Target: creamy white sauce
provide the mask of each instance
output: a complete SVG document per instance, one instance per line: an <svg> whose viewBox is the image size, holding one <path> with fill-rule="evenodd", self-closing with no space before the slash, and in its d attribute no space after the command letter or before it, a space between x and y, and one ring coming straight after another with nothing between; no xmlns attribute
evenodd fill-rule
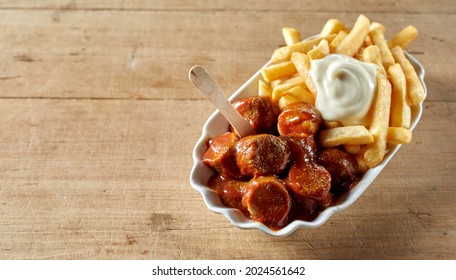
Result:
<svg viewBox="0 0 456 280"><path fill-rule="evenodd" d="M370 63L362 62L349 56L337 54L332 54L320 59L311 61L311 69L310 74L317 88L316 107L320 112L324 120L333 121L338 121L345 125L357 125L361 123L368 112L372 102L376 86L376 73L377 65Z"/></svg>

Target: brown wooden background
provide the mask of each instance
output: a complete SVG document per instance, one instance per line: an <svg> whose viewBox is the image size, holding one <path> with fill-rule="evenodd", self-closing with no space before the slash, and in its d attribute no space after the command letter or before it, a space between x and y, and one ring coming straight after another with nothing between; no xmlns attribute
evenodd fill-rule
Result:
<svg viewBox="0 0 456 280"><path fill-rule="evenodd" d="M451 0L439 1L358 1L144 1L73 0L1 1L0 9L0 259L370 259L456 259L456 125L455 50L456 2ZM198 193L190 187L189 174L192 164L191 152L206 119L215 110L188 81L187 72L193 64L202 64L209 70L227 94L232 93L267 61L275 48L282 44L281 27L288 26L299 28L303 37L318 33L328 18L338 18L351 25L360 13L384 24L390 37L408 24L416 25L421 34L408 50L425 65L428 95L422 120L415 131L413 142L403 147L375 182L351 208L334 216L321 228L310 230L301 229L286 238L274 238L254 230L242 230L234 227L222 216L209 212Z"/></svg>

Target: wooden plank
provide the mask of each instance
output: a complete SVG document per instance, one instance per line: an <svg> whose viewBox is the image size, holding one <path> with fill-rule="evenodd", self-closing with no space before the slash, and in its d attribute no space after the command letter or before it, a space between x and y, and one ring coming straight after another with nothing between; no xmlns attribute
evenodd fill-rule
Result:
<svg viewBox="0 0 456 280"><path fill-rule="evenodd" d="M191 150L201 132L201 126L213 110L212 105L202 100L118 100L2 99L0 110L4 114L0 120L0 200L0 259L284 259L455 259L456 213L454 206L456 191L454 187L456 164L456 102L429 102L411 144L403 147L375 182L354 205L344 212L333 216L323 227L313 230L299 230L287 238L273 238L253 230L236 229L222 216L210 212L197 192L190 187L188 177L192 165Z"/></svg>
<svg viewBox="0 0 456 280"><path fill-rule="evenodd" d="M77 98L201 99L199 95L187 79L189 68L195 64L204 65L229 96L268 60L274 49L283 43L280 30L284 26L293 26L299 29L304 37L318 33L327 19L336 15L332 13L316 12L303 17L303 12L251 11L226 10L218 11L132 11L28 10L4 10L0 11L0 23L3 29L0 36L0 97ZM456 57L448 54L453 52L451 43L456 40L454 32L441 26L456 26L456 17L435 15L423 18L422 14L406 13L392 14L373 13L367 14L371 19L383 22L391 36L408 24L415 24L421 33L409 49L426 66L429 92L428 101L455 101L452 65L456 65ZM354 21L358 12L337 15L342 20L349 24Z"/></svg>
<svg viewBox="0 0 456 280"><path fill-rule="evenodd" d="M387 0L380 2L376 0L371 0L363 1L362 5L356 4L352 1L348 0L339 0L336 5L330 1L308 1L304 4L299 1L288 0L282 1L269 1L265 0L249 1L188 1L182 0L160 1L151 1L143 0L137 1L111 0L99 0L95 1L87 0L73 0L69 1L49 0L42 1L24 0L12 2L4 0L0 2L0 8L9 9L17 8L28 9L61 9L65 10L84 9L107 10L170 10L174 11L179 10L187 10L191 11L204 10L219 10L262 11L266 10L287 12L291 11L318 12L322 11L339 13L350 12L362 13L373 12L393 13L399 11L409 13L430 13L434 12L445 13L453 13L456 11L454 2L450 0L436 1L426 0L422 1L418 4L412 0L401 1Z"/></svg>

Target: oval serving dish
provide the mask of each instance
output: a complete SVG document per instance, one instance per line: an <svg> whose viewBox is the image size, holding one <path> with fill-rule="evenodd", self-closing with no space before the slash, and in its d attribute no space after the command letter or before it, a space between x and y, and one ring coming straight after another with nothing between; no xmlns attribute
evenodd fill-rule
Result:
<svg viewBox="0 0 456 280"><path fill-rule="evenodd" d="M295 220L280 230L273 230L262 224L251 220L246 217L238 210L224 206L216 193L207 187L207 182L214 173L214 171L202 163L201 158L204 153L207 149L208 140L226 132L229 124L227 120L216 110L208 119L203 127L202 134L195 146L193 152L193 158L194 164L190 176L191 186L201 194L207 207L212 211L224 215L233 225L243 229L256 229L273 236L285 236L290 234L299 228L315 228L324 224L332 215L341 211L347 208L356 201L375 179L400 148L401 145L396 145L389 148L381 164L374 168L368 170L363 176L359 183L339 199L337 204L329 207L324 210L312 221ZM252 96L256 96L258 92L258 80L262 78L261 74L259 70L229 98L232 103L235 100ZM423 66L411 55L405 52L406 56L414 67L423 86L426 96L427 92L424 80L425 72ZM410 130L414 129L419 121L423 110L423 102L412 108L411 123ZM272 62L268 62L265 66L269 65Z"/></svg>

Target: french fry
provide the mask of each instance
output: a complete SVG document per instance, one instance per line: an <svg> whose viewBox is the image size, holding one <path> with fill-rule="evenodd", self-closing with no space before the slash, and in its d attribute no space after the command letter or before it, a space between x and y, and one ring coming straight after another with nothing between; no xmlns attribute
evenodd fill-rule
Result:
<svg viewBox="0 0 456 280"><path fill-rule="evenodd" d="M373 45L373 43L371 37L368 35L367 35L363 44L363 45L365 48L369 46Z"/></svg>
<svg viewBox="0 0 456 280"><path fill-rule="evenodd" d="M362 61L371 63L376 64L382 73L382 74L386 75L386 72L383 65L378 46L374 45L371 46L367 47L366 47L363 52Z"/></svg>
<svg viewBox="0 0 456 280"><path fill-rule="evenodd" d="M413 25L409 25L398 33L388 42L388 46L389 48L393 48L396 46L398 46L405 50L409 45L410 43L414 41L418 34L417 30Z"/></svg>
<svg viewBox="0 0 456 280"><path fill-rule="evenodd" d="M365 150L365 146L363 145L360 146L360 151L355 156L356 161L357 159L358 165L358 171L362 173L367 172L365 171L369 170L369 166L367 165L365 160L364 158Z"/></svg>
<svg viewBox="0 0 456 280"><path fill-rule="evenodd" d="M283 93L289 90L294 87L299 86L306 88L306 83L305 85L304 77L300 76L297 77L293 78L292 78L280 84L273 88L272 93L272 97L271 101L273 105L277 105L279 101L279 100L283 95Z"/></svg>
<svg viewBox="0 0 456 280"><path fill-rule="evenodd" d="M271 88L272 89L281 84L287 83L288 82L292 82L296 80L297 79L302 79L300 74L298 73L296 73L290 76L284 77L280 79L274 80L269 83L269 85Z"/></svg>
<svg viewBox="0 0 456 280"><path fill-rule="evenodd" d="M353 57L354 58L361 61L363 60L363 53L365 48L364 45L363 45Z"/></svg>
<svg viewBox="0 0 456 280"><path fill-rule="evenodd" d="M341 30L332 41L329 45L330 51L331 53L335 53L335 52L337 48L340 44L345 38L347 36L347 32Z"/></svg>
<svg viewBox="0 0 456 280"><path fill-rule="evenodd" d="M297 72L297 71L294 65L291 61L287 61L279 63L270 65L261 69L261 73L265 81L270 82L274 80L289 76Z"/></svg>
<svg viewBox="0 0 456 280"><path fill-rule="evenodd" d="M390 80L392 84L391 109L390 118L390 126L396 127L400 127L409 128L411 121L411 110L407 96L406 85L406 79L401 67L397 62L388 69Z"/></svg>
<svg viewBox="0 0 456 280"><path fill-rule="evenodd" d="M315 105L315 96L311 92L300 86L296 86L283 93L283 96L292 96L299 100L299 102L304 102L308 103L312 105Z"/></svg>
<svg viewBox="0 0 456 280"><path fill-rule="evenodd" d="M391 99L391 92L392 90L391 85L386 76L379 73L377 73L377 90L373 105L373 116L369 130L374 139L374 142L366 145L366 149L364 156L367 165L372 168L378 165L383 159L386 149L389 120Z"/></svg>
<svg viewBox="0 0 456 280"><path fill-rule="evenodd" d="M320 43L307 53L307 54L311 60L323 58L324 57L330 53L328 41L326 40L321 40Z"/></svg>
<svg viewBox="0 0 456 280"><path fill-rule="evenodd" d="M361 145L371 143L375 140L374 139L370 132L363 126L345 126L335 128L325 129L320 132L318 136L318 145L321 147L328 148L335 147L341 145Z"/></svg>
<svg viewBox="0 0 456 280"><path fill-rule="evenodd" d="M344 145L344 148L347 153L352 154L354 155L359 153L361 150L361 145L350 145L346 144L348 145Z"/></svg>
<svg viewBox="0 0 456 280"><path fill-rule="evenodd" d="M270 100L272 97L272 90L270 86L266 84L263 80L259 80L258 89L258 96L259 96L263 98L268 99Z"/></svg>
<svg viewBox="0 0 456 280"><path fill-rule="evenodd" d="M372 22L370 25L370 31L377 30L377 29L381 31L384 34L386 30L386 28L380 23L376 22Z"/></svg>
<svg viewBox="0 0 456 280"><path fill-rule="evenodd" d="M293 52L299 52L306 53L310 50L322 40L325 39L329 42L331 42L333 38L334 40L335 35L327 35L329 36L320 37L308 40L302 41L292 45L279 48L274 51L272 56L271 59L272 62L277 62L289 60Z"/></svg>
<svg viewBox="0 0 456 280"><path fill-rule="evenodd" d="M377 29L372 30L369 34L372 40L373 44L378 46L382 60L383 65L385 70L386 69L390 68L389 67L395 63L395 61L388 46L383 33L378 27Z"/></svg>
<svg viewBox="0 0 456 280"><path fill-rule="evenodd" d="M410 62L406 57L401 47L397 46L391 49L392 54L396 62L400 64L405 75L407 84L407 94L412 106L414 106L418 104L424 100L425 96L424 90L423 86L420 81L415 70Z"/></svg>
<svg viewBox="0 0 456 280"><path fill-rule="evenodd" d="M282 28L282 34L285 42L287 46L289 46L297 43L301 41L300 32L296 29L289 27L284 27L286 28Z"/></svg>
<svg viewBox="0 0 456 280"><path fill-rule="evenodd" d="M310 75L310 67L311 67L309 58L306 54L298 52L296 52L292 54L291 59L297 70L301 75L304 79L306 86L312 94L313 93L316 97L316 87Z"/></svg>
<svg viewBox="0 0 456 280"><path fill-rule="evenodd" d="M299 84L304 80L301 74L297 73L293 75L280 80L280 83L275 86L281 85L290 84Z"/></svg>
<svg viewBox="0 0 456 280"><path fill-rule="evenodd" d="M344 23L337 19L329 19L324 26L321 32L320 33L320 37L338 33L342 30L345 30L345 26Z"/></svg>
<svg viewBox="0 0 456 280"><path fill-rule="evenodd" d="M328 129L331 128L341 127L343 126L340 122L336 121L331 121L323 120L323 127Z"/></svg>
<svg viewBox="0 0 456 280"><path fill-rule="evenodd" d="M276 80L275 80L269 83L271 88L272 89L273 89L281 83L284 81L282 79L278 79Z"/></svg>
<svg viewBox="0 0 456 280"><path fill-rule="evenodd" d="M356 21L352 29L336 49L336 53L343 54L350 56L354 56L358 52L359 48L363 45L365 38L369 32L370 22L368 18L361 14Z"/></svg>
<svg viewBox="0 0 456 280"><path fill-rule="evenodd" d="M412 138L412 131L406 128L400 127L389 127L388 129L388 133L387 140L388 144L407 144L411 142Z"/></svg>
<svg viewBox="0 0 456 280"><path fill-rule="evenodd" d="M301 102L300 100L295 97L291 95L283 95L279 100L278 105L280 110L281 110L290 104Z"/></svg>

